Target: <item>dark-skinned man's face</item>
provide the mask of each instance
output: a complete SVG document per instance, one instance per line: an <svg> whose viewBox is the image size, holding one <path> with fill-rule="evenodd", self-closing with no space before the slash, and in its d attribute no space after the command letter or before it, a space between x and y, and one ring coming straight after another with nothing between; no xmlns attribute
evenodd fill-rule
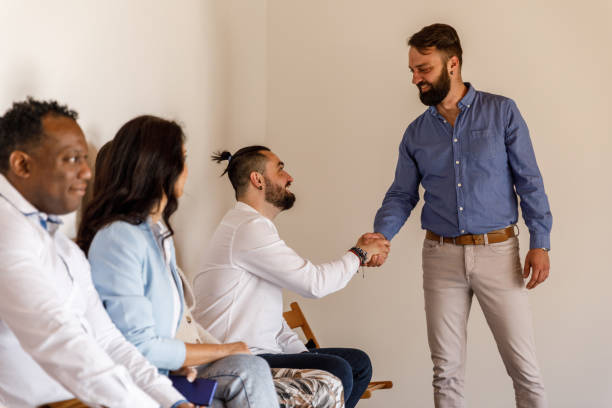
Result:
<svg viewBox="0 0 612 408"><path fill-rule="evenodd" d="M28 194L28 200L41 211L50 214L64 214L77 210L86 191L87 183L91 176L91 172L87 162L87 144L82 130L75 121L67 117L50 114L42 118L43 134L40 144L29 151L29 156L26 182Z"/></svg>

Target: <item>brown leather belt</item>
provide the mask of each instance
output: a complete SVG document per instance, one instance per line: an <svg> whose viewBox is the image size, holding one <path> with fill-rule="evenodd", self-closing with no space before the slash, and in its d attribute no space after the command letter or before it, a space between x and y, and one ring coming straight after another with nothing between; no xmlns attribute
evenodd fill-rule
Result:
<svg viewBox="0 0 612 408"><path fill-rule="evenodd" d="M443 242L448 243L452 243L458 245L485 245L485 234L474 234L476 235L466 234L454 238L448 237L443 237ZM516 236L514 226L510 226L503 229L491 231L486 234L488 238L488 243L498 243L503 242L511 238ZM431 231L427 230L426 233L426 239L432 240L440 242L441 238L440 236Z"/></svg>

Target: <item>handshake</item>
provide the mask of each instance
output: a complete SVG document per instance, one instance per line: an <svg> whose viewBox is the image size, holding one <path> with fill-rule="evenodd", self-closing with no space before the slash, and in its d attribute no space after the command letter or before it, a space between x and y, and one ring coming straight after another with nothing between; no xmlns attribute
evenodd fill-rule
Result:
<svg viewBox="0 0 612 408"><path fill-rule="evenodd" d="M359 239L355 245L367 252L367 255L365 265L369 267L379 267L385 262L390 250L390 242L380 233L364 233Z"/></svg>

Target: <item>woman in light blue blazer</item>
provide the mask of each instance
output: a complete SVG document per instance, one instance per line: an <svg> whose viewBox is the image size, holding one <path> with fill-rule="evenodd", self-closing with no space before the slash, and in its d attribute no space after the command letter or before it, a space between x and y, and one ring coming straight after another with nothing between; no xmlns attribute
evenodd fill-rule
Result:
<svg viewBox="0 0 612 408"><path fill-rule="evenodd" d="M244 343L218 344L189 344L175 338L184 310L184 290L176 263L170 217L176 210L187 176L185 157L184 137L181 127L174 122L151 116L140 116L128 122L119 130L114 139L102 148L97 158L93 197L84 211L77 242L88 255L91 266L93 280L108 313L118 328L131 343L163 373L198 366L198 376L211 378L219 382L213 407L279 407L268 364L261 358L251 355Z"/></svg>

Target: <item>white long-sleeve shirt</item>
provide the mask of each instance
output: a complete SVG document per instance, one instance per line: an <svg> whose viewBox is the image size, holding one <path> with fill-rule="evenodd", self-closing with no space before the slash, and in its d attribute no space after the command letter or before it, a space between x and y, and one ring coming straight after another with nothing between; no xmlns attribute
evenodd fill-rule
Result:
<svg viewBox="0 0 612 408"><path fill-rule="evenodd" d="M193 317L221 342L245 341L254 354L271 353L297 353L307 350L299 338L288 326L283 318L282 289L288 289L306 297L319 298L344 288L359 268L359 259L349 251L337 261L316 265L301 257L281 240L273 222L245 203L239 202L223 218L206 250L203 269L194 277L194 291L197 299Z"/></svg>
<svg viewBox="0 0 612 408"><path fill-rule="evenodd" d="M0 346L0 401L10 407L29 407L76 397L91 406L126 407L169 407L184 397L172 387L167 377L159 375L156 369L117 330L106 313L91 280L89 265L82 251L53 225L48 223L49 232L42 225L47 216L36 209L0 173Z"/></svg>

